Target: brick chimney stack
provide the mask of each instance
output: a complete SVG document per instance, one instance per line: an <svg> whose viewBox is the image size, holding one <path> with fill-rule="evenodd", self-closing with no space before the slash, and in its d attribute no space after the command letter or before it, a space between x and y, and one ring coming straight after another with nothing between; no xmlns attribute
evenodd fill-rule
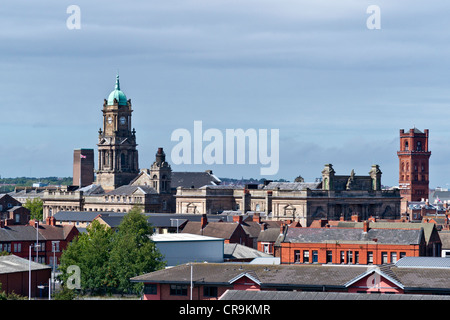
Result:
<svg viewBox="0 0 450 320"><path fill-rule="evenodd" d="M363 232L366 233L368 232L370 228L369 227L369 220L368 222L367 220L363 222Z"/></svg>
<svg viewBox="0 0 450 320"><path fill-rule="evenodd" d="M233 215L233 222L236 222L240 224L242 223L242 215Z"/></svg>
<svg viewBox="0 0 450 320"><path fill-rule="evenodd" d="M201 229L204 229L206 227L207 223L207 216L206 214L202 214L201 221Z"/></svg>

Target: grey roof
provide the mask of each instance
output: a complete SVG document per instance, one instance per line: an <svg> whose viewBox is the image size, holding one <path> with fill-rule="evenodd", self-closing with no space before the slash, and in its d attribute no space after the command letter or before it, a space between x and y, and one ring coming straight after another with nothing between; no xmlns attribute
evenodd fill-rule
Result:
<svg viewBox="0 0 450 320"><path fill-rule="evenodd" d="M36 230L33 226L25 225L14 225L12 226L6 226L0 229L0 242L21 241L36 241L37 237L39 241L46 240L40 233L36 234Z"/></svg>
<svg viewBox="0 0 450 320"><path fill-rule="evenodd" d="M182 187L183 188L199 188L206 185L218 185L221 183L220 179L213 175L208 172L172 172L171 185L172 188Z"/></svg>
<svg viewBox="0 0 450 320"><path fill-rule="evenodd" d="M255 249L240 244L234 243L224 243L224 258L229 259L253 259L259 257L272 257L272 255L264 253Z"/></svg>
<svg viewBox="0 0 450 320"><path fill-rule="evenodd" d="M100 213L104 214L107 212L87 211L60 211L53 215L57 222L58 221L77 221L90 222L94 220Z"/></svg>
<svg viewBox="0 0 450 320"><path fill-rule="evenodd" d="M145 194L157 194L157 191L153 188L149 186L135 185L125 185L117 188L111 191L106 193L106 195L131 195L138 190L143 192Z"/></svg>
<svg viewBox="0 0 450 320"><path fill-rule="evenodd" d="M341 243L350 242L361 242L365 243L375 241L380 244L407 244L420 244L422 239L423 233L422 229L412 229L408 230L398 229L370 229L364 233L362 229L350 228L349 229L343 228L290 228L289 227L283 242L300 243L314 243L335 242L337 241Z"/></svg>
<svg viewBox="0 0 450 320"><path fill-rule="evenodd" d="M321 184L321 182L271 182L266 185L263 189L273 190L277 189L284 190L303 190L307 188L312 189L318 189Z"/></svg>
<svg viewBox="0 0 450 320"><path fill-rule="evenodd" d="M15 255L9 255L5 256L0 256L0 274L3 274L19 272L28 272L30 267L32 271L37 270L51 269L51 267L49 266L34 262L23 258L21 258Z"/></svg>
<svg viewBox="0 0 450 320"><path fill-rule="evenodd" d="M230 285L230 280L235 278L242 274L248 273L253 275L261 282L263 287L267 288L274 287L312 287L321 288L324 286L345 288L345 284L367 270L367 266L353 266L349 267L333 265L270 265L256 264L234 263L197 263L193 265L193 282L199 281L202 283L212 283L226 285ZM190 266L184 265L180 265L168 269L164 269L138 276L131 279L133 282L174 283L190 283Z"/></svg>
<svg viewBox="0 0 450 320"><path fill-rule="evenodd" d="M397 267L402 268L450 268L450 258L434 257L404 257L396 262L395 265Z"/></svg>
<svg viewBox="0 0 450 320"><path fill-rule="evenodd" d="M450 300L450 296L440 295L403 294L367 294L359 293L337 292L305 292L283 291L261 291L239 290L227 290L220 298L219 300Z"/></svg>
<svg viewBox="0 0 450 320"><path fill-rule="evenodd" d="M424 229L424 236L427 243L428 243L435 230L436 232L436 226L434 223L410 222L387 222L379 221L375 222L369 222L369 228L380 229ZM363 222L357 222L345 221L343 222L339 221L337 227L340 228L363 228Z"/></svg>
<svg viewBox="0 0 450 320"><path fill-rule="evenodd" d="M79 191L83 191L83 195L95 195L104 194L105 192L101 185L92 184L87 186L86 186L79 189Z"/></svg>
<svg viewBox="0 0 450 320"><path fill-rule="evenodd" d="M282 235L280 231L280 228L269 228L262 231L260 232L257 239L258 242L274 242Z"/></svg>

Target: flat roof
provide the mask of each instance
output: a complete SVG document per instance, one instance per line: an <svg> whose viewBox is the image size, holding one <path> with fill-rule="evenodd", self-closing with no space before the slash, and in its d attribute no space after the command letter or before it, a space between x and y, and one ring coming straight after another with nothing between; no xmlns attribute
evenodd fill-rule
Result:
<svg viewBox="0 0 450 320"><path fill-rule="evenodd" d="M151 239L155 242L170 242L191 241L224 241L224 239L223 238L219 238L199 235L187 233L168 233L166 234L155 234L151 236Z"/></svg>

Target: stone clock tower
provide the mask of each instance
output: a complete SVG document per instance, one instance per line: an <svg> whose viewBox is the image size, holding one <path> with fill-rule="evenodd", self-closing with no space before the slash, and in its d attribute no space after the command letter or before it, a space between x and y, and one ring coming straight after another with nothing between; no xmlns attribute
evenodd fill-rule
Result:
<svg viewBox="0 0 450 320"><path fill-rule="evenodd" d="M127 184L138 175L139 171L137 146L136 141L135 130L131 126L131 117L132 113L131 102L120 89L119 77L117 74L115 88L110 94L108 98L104 100L103 109L103 130L99 128L98 157L98 167L96 179L96 183L102 186L105 191L109 191L123 185Z"/></svg>

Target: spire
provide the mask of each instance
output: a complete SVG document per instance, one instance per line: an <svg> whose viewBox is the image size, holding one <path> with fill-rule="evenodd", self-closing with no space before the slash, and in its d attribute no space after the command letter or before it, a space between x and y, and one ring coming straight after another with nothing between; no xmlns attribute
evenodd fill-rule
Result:
<svg viewBox="0 0 450 320"><path fill-rule="evenodd" d="M120 90L119 75L117 72L116 79L115 90Z"/></svg>

